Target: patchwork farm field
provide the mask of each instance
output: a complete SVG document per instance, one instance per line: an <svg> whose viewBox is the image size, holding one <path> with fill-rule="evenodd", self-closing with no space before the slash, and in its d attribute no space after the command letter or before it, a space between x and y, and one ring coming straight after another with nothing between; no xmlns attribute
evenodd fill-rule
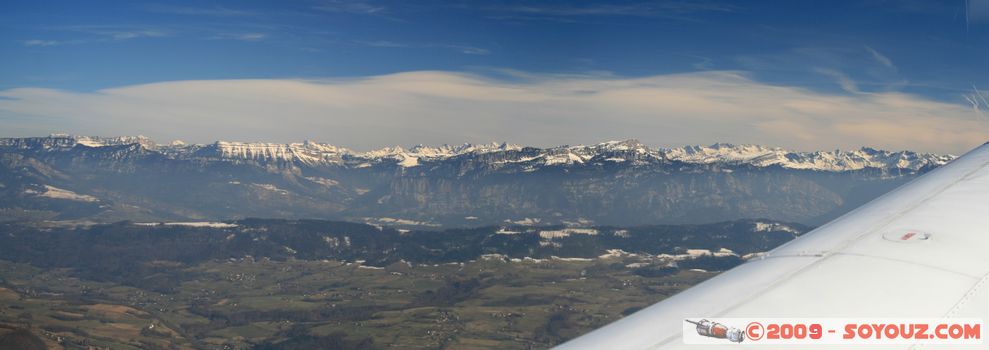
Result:
<svg viewBox="0 0 989 350"><path fill-rule="evenodd" d="M551 347L657 302L788 241L808 228L792 224L747 220L700 225L645 226L632 228L499 226L435 231L412 231L365 224L312 220L272 220L250 219L220 225L98 224L0 224L0 333L17 334L27 330L50 348L171 349L444 349L526 349Z"/></svg>
<svg viewBox="0 0 989 350"><path fill-rule="evenodd" d="M3 286L0 290L0 321L5 329L28 328L53 348L82 348L89 346L117 349L291 349L314 348L465 348L520 349L548 347L605 324L713 276L713 272L687 271L664 277L645 277L631 273L622 257L588 261L555 260L511 262L498 259L435 265L394 264L381 269L337 261L278 261L244 259L187 266L171 264L164 274L189 275L197 278L179 281L174 293L164 294L124 285L73 278L66 269L45 270L18 263L0 262Z"/></svg>

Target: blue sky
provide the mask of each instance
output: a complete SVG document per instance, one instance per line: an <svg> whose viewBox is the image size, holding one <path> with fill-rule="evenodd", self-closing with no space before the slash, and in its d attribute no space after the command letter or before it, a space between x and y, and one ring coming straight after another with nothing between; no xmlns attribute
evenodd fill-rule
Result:
<svg viewBox="0 0 989 350"><path fill-rule="evenodd" d="M984 0L939 1L905 0L831 1L438 1L315 0L309 1L6 1L0 4L0 122L9 137L46 131L99 132L85 127L91 121L16 102L32 100L24 94L43 92L80 103L105 98L107 93L154 83L185 81L230 81L246 79L277 81L318 81L322 85L414 72L434 72L438 79L467 75L471 84L525 89L552 81L574 83L628 81L685 74L702 80L712 74L740 74L749 85L795 89L805 94L856 101L891 96L972 109L973 85L989 87L989 4ZM717 130L686 139L671 137L650 139L654 144L724 142L769 142L796 147L851 146L865 144L909 147L909 143L851 139L830 143L740 136L741 130ZM511 133L453 129L443 137L421 132L422 142L475 141L510 138ZM134 127L116 129L206 142L209 134L188 135L138 127L146 121L135 115ZM295 138L340 139L332 133L313 133L311 128L303 127L270 138ZM600 140L531 135L510 142L591 142ZM218 137L266 138L262 128ZM370 142L349 142L358 148L397 143L384 138ZM959 151L965 146L931 145L931 149ZM492 117L519 122L499 112ZM87 118L106 120L97 111ZM623 115L624 111L605 110L601 113ZM951 130L927 138L951 136ZM976 118L976 111L956 118ZM630 131L639 119L626 122Z"/></svg>

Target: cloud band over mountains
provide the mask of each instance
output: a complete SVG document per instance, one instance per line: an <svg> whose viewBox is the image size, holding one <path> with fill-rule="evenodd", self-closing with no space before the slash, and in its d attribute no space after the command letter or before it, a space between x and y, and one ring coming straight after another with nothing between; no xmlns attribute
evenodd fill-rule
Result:
<svg viewBox="0 0 989 350"><path fill-rule="evenodd" d="M715 142L754 143L781 146L800 150L850 148L866 145L894 149L959 153L989 140L989 125L968 107L897 92L845 94L824 93L796 87L771 85L753 80L741 72L721 71L625 78L603 75L534 75L510 71L507 79L443 71L420 71L360 78L315 80L272 79L262 80L194 80L135 85L88 92L35 88L19 88L0 91L0 136L25 136L61 132L89 135L147 135L161 142L179 138L188 142L210 142L218 139L283 142L311 139L363 150L391 145L503 141L538 146L590 143L611 139L636 138L649 145L709 144Z"/></svg>

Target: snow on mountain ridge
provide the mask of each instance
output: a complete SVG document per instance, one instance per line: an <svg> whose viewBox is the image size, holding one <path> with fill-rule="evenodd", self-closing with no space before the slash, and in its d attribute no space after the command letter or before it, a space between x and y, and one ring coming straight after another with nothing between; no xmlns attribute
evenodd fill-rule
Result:
<svg viewBox="0 0 989 350"><path fill-rule="evenodd" d="M533 170L538 166L568 166L599 162L620 163L632 165L673 161L691 164L751 165L757 167L779 166L784 168L835 172L870 168L919 170L925 167L939 166L955 158L954 156L918 153L908 151L892 152L867 148L851 151L796 152L776 147L720 143L709 146L688 146L673 148L649 148L636 140L610 141L592 145L563 146L548 148L534 148L504 143L445 145L436 147L417 145L408 149L398 146L363 152L359 152L329 144L310 141L299 143L262 143L218 141L207 145L193 145L177 142L159 146L147 137L104 137L72 136L60 134L42 138L0 138L0 147L25 148L49 150L69 150L79 145L92 148L132 144L139 144L147 149L156 150L174 158L212 158L216 159L295 163L312 166L325 165L338 165L362 167L383 162L391 162L403 167L414 167L430 161L440 161L460 156L494 153L504 153L489 160L498 164L523 163Z"/></svg>
<svg viewBox="0 0 989 350"><path fill-rule="evenodd" d="M476 145L468 143L460 145L444 145L437 147L432 147L419 144L407 150L400 146L388 147L361 153L353 151L350 155L356 158L363 158L369 160L393 159L400 165L404 167L413 167L419 165L419 159L439 160L467 154L479 154L502 151L508 151L519 150L523 147L514 144L502 143L493 143Z"/></svg>
<svg viewBox="0 0 989 350"><path fill-rule="evenodd" d="M97 148L111 146L118 146L138 144L147 149L153 149L158 146L149 138L142 135L136 136L108 137L78 136L73 136L65 134L52 134L46 137L10 138L0 138L0 147L16 148L23 149L58 150L69 150L79 145L92 148Z"/></svg>
<svg viewBox="0 0 989 350"><path fill-rule="evenodd" d="M308 141L301 143L280 144L276 143L251 143L219 141L205 148L210 152L214 152L217 157L229 159L240 159L260 161L284 161L288 162L295 161L308 165L331 164L340 163L343 155L351 153L349 149Z"/></svg>
<svg viewBox="0 0 989 350"><path fill-rule="evenodd" d="M754 145L736 145L719 143L711 146L688 146L677 148L662 149L668 159L689 163L708 164L718 163L737 164L749 164L759 167L778 166L793 169L829 171L841 171L858 170L866 168L892 168L918 170L927 166L937 166L945 164L956 157L949 155L924 154L907 151L891 152L864 147L854 151L837 150L833 151L797 152L776 148Z"/></svg>

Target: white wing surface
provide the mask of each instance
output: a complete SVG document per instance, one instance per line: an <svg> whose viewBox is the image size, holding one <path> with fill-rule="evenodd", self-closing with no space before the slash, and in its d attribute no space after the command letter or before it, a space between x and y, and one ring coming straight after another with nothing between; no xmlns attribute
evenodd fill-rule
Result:
<svg viewBox="0 0 989 350"><path fill-rule="evenodd" d="M750 261L663 301L590 333L560 345L558 349L656 349L751 348L755 345L745 343L708 346L683 344L683 319L701 317L726 318L979 318L989 321L989 290L986 286L989 275L989 143L951 162L817 229L773 250L760 259ZM920 348L915 344L883 346L884 350ZM835 347L816 345L813 350Z"/></svg>

